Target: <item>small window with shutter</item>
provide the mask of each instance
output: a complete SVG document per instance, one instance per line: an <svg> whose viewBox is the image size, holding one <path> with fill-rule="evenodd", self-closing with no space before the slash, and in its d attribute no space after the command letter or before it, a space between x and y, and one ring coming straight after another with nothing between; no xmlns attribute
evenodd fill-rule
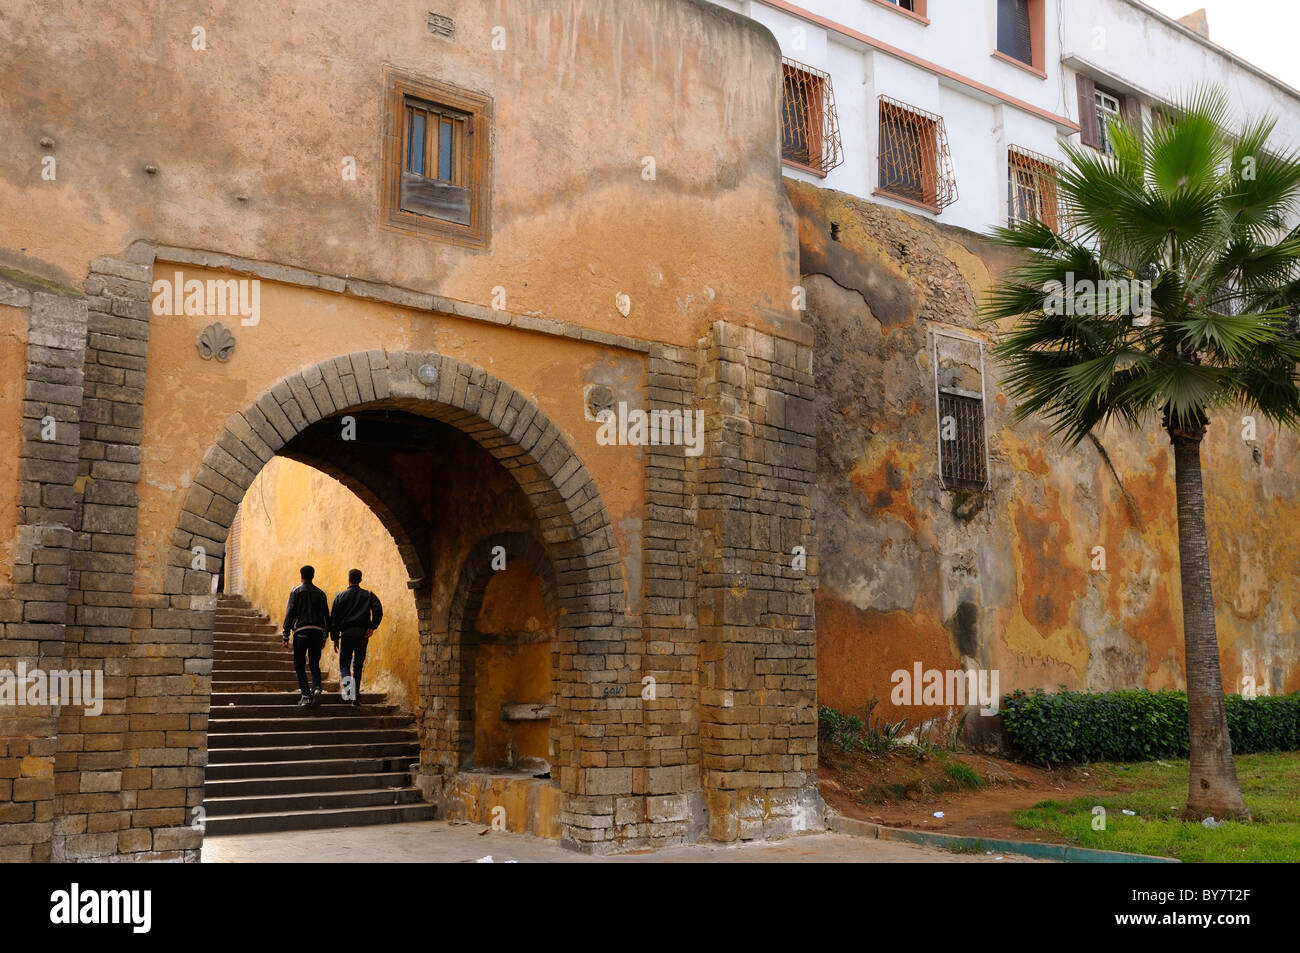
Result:
<svg viewBox="0 0 1300 953"><path fill-rule="evenodd" d="M1114 148L1110 136L1110 124L1121 119L1120 98L1098 89L1094 92L1095 109L1099 143L1098 150L1109 155L1114 155Z"/></svg>
<svg viewBox="0 0 1300 953"><path fill-rule="evenodd" d="M490 99L471 92L389 69L385 73L386 129L384 139L384 171L385 219L389 225L409 232L438 234L468 245L486 244L490 206L487 151L490 143Z"/></svg>
<svg viewBox="0 0 1300 953"><path fill-rule="evenodd" d="M1076 80L1078 96L1080 121L1080 137L1083 144L1109 155L1114 153L1111 129L1111 122L1121 121L1133 128L1140 129L1142 125L1142 107L1139 99L1101 86L1092 78L1079 73Z"/></svg>

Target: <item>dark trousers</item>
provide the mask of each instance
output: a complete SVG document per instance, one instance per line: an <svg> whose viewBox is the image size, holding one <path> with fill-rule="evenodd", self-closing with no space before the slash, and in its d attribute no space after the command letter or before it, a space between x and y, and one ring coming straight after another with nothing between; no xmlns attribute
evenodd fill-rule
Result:
<svg viewBox="0 0 1300 953"><path fill-rule="evenodd" d="M340 647L340 679L350 674L354 680L355 692L354 700L360 701L362 672L366 654L368 640L362 632L350 634L346 632L341 634Z"/></svg>
<svg viewBox="0 0 1300 953"><path fill-rule="evenodd" d="M324 632L318 633L310 631L302 633L295 632L293 636L294 666L298 684L302 695L310 696L312 691L321 687L322 682L320 659L325 637ZM310 667L311 680L309 685L307 674L308 663Z"/></svg>

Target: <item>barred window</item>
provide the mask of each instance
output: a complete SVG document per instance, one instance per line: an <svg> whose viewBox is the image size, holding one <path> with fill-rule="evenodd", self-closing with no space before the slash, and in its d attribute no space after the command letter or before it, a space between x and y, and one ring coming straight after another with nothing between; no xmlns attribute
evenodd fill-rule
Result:
<svg viewBox="0 0 1300 953"><path fill-rule="evenodd" d="M882 95L880 102L879 192L921 204L936 212L956 201L957 192L943 119Z"/></svg>
<svg viewBox="0 0 1300 953"><path fill-rule="evenodd" d="M983 489L987 484L984 426L984 410L982 397L941 390L939 394L939 414L940 436L939 447L941 480L946 489Z"/></svg>
<svg viewBox="0 0 1300 953"><path fill-rule="evenodd" d="M988 485L988 443L985 420L984 342L964 328L935 326L930 331L933 349L931 357L934 376L939 476L941 485L948 490L985 490Z"/></svg>
<svg viewBox="0 0 1300 953"><path fill-rule="evenodd" d="M1013 145L1008 151L1008 221L1013 225L1019 222L1041 221L1054 231L1061 233L1065 231L1057 185L1058 165L1050 158Z"/></svg>
<svg viewBox="0 0 1300 953"><path fill-rule="evenodd" d="M825 175L843 162L842 144L830 75L785 57L783 64L782 133L782 159Z"/></svg>

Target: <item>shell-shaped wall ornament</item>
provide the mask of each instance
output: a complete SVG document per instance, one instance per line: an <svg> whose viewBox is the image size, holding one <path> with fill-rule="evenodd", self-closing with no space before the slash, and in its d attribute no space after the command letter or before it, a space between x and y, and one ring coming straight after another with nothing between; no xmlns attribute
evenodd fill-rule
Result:
<svg viewBox="0 0 1300 953"><path fill-rule="evenodd" d="M201 357L205 360L217 359L222 362L228 362L236 346L236 340L232 333L220 322L215 322L205 328L199 336L196 343Z"/></svg>

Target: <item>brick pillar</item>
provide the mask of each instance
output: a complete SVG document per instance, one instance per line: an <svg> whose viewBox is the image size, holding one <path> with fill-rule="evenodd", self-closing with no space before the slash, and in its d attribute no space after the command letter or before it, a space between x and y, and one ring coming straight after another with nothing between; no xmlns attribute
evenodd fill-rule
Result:
<svg viewBox="0 0 1300 953"><path fill-rule="evenodd" d="M78 479L80 520L73 551L67 657L69 667L103 670L106 699L102 715L88 718L81 711L65 712L60 723L60 749L56 778L61 836L56 836L55 859L196 859L202 833L190 827L189 808L200 803L203 768L191 760L185 745L200 747L207 720L207 681L195 678L210 669L210 642L204 658L191 658L202 651L192 644L211 628L210 572L198 573L188 592L199 595L203 605L193 605L194 595L134 595L143 409L153 255L150 247L137 243L125 259L101 258L92 263L86 283L88 302L85 390ZM211 559L207 570L218 569L219 560ZM207 550L220 557L219 543Z"/></svg>
<svg viewBox="0 0 1300 953"><path fill-rule="evenodd" d="M699 381L706 419L717 424L707 435L699 485L700 750L711 837L721 841L769 837L822 826L822 806L816 790L816 679L813 581L815 537L809 496L815 472L815 442L812 405L811 346L720 321L711 328ZM797 545L810 555L806 567L795 568Z"/></svg>
<svg viewBox="0 0 1300 953"><path fill-rule="evenodd" d="M0 592L0 667L16 673L21 665L46 672L64 669L70 554L75 519L74 498L83 393L82 361L86 342L86 304L84 299L0 285L0 303L29 309L26 374L22 419L16 549L12 589ZM47 861L56 856L55 779L60 709L51 705L33 706L23 704L0 708L0 861Z"/></svg>
<svg viewBox="0 0 1300 953"><path fill-rule="evenodd" d="M640 666L643 743L640 794L616 803L617 820L637 826L643 842L654 846L697 841L705 820L700 778L697 676L699 639L695 615L697 547L694 496L697 456L688 455L685 444L653 444L646 449L645 478L646 515L643 527L642 566L644 605L645 648ZM686 414L700 409L696 398L697 350L655 345L647 367L647 410ZM653 686L645 686L645 678L653 679Z"/></svg>

